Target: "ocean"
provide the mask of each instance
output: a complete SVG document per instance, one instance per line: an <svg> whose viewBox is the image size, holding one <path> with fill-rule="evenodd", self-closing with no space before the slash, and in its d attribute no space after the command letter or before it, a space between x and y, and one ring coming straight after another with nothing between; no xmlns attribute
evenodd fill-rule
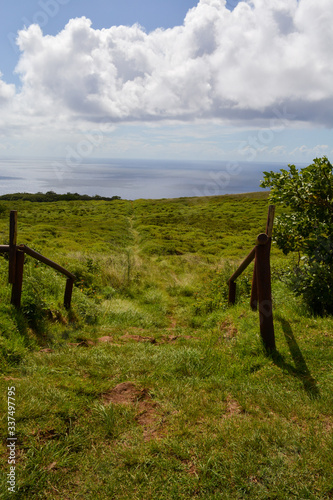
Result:
<svg viewBox="0 0 333 500"><path fill-rule="evenodd" d="M263 171L277 171L287 166L279 163L208 161L149 160L135 159L78 159L74 158L62 159L39 158L24 160L16 158L1 158L0 163L0 194L5 194L17 192L27 192L31 193L53 191L60 194L69 192L74 193L112 197L119 196L123 199L133 200L141 198L152 199L219 195L261 191L259 184L263 177Z"/></svg>

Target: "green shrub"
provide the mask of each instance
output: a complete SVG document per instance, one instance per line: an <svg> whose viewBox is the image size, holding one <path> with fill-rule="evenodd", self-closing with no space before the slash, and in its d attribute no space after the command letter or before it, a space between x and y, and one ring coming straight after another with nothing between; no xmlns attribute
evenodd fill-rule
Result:
<svg viewBox="0 0 333 500"><path fill-rule="evenodd" d="M296 268L294 273L290 276L290 282L296 294L303 297L304 300L308 307L316 314L321 315L333 313L333 265L328 266L323 264L322 262L309 261L307 260L303 266Z"/></svg>
<svg viewBox="0 0 333 500"><path fill-rule="evenodd" d="M274 238L279 248L286 254L293 251L298 251L303 257L296 267L291 282L296 293L302 296L312 311L318 314L333 313L332 285L333 277L333 167L326 157L314 159L312 164L298 171L294 165L289 165L289 171L283 169L279 172L264 172L265 178L261 183L261 187L271 187L270 200L274 203L278 203L285 208L285 212L277 217L274 232Z"/></svg>

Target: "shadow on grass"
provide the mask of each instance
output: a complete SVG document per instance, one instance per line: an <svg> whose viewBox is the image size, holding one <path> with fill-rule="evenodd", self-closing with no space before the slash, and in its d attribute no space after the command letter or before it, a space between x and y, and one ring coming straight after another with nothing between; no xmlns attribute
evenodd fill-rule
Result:
<svg viewBox="0 0 333 500"><path fill-rule="evenodd" d="M300 379L303 384L305 390L310 398L315 399L320 398L320 393L316 381L312 376L308 368L305 360L295 338L289 322L285 319L276 315L275 319L281 323L282 329L292 357L295 364L295 366L285 362L282 355L276 351L272 354L273 362L279 367L287 370L293 376Z"/></svg>

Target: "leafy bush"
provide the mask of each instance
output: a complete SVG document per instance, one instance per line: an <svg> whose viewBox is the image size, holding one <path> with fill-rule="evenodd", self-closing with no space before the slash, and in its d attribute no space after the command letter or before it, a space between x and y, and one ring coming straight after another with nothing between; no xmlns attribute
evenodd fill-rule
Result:
<svg viewBox="0 0 333 500"><path fill-rule="evenodd" d="M333 265L326 265L319 261L311 260L307 259L302 267L301 265L295 269L295 273L291 275L290 281L293 288L297 295L301 295L306 303L316 314L323 315L327 313L333 314Z"/></svg>
<svg viewBox="0 0 333 500"><path fill-rule="evenodd" d="M333 299L332 294L333 270L333 167L326 157L315 159L313 164L298 171L294 165L289 165L289 171L284 169L277 173L272 172L264 172L265 178L261 183L261 187L271 187L270 201L279 204L287 210L276 218L274 238L278 246L286 254L292 251L298 251L302 257L296 267L291 281L296 293L302 296L313 312L318 314L333 313Z"/></svg>

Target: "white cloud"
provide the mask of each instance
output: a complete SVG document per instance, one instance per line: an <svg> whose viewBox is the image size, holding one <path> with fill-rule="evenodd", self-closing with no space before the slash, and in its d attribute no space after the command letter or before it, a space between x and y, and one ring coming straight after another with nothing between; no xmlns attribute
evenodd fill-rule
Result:
<svg viewBox="0 0 333 500"><path fill-rule="evenodd" d="M287 153L287 148L283 145L276 145L278 146L274 146L270 151L270 154L273 156L285 156Z"/></svg>
<svg viewBox="0 0 333 500"><path fill-rule="evenodd" d="M2 81L2 74L0 71L0 102L2 107L6 105L11 103L15 94L15 86L12 84L6 84L6 83Z"/></svg>
<svg viewBox="0 0 333 500"><path fill-rule="evenodd" d="M69 127L73 124L106 121L116 122L155 121L165 120L196 121L202 119L218 119L225 123L266 125L276 118L278 110L286 109L294 121L333 126L333 67L332 62L333 40L333 11L330 0L256 0L240 2L232 12L227 9L224 0L200 0L197 6L189 11L182 26L166 30L158 29L148 34L139 26L113 26L107 29L95 30L87 18L72 19L57 36L45 36L36 24L19 32L18 41L21 52L17 70L22 80L22 88L15 96L13 87L0 81L0 102L11 103L13 107L12 124L19 115L22 126L32 122L35 126ZM7 123L11 121L7 114Z"/></svg>
<svg viewBox="0 0 333 500"><path fill-rule="evenodd" d="M300 155L314 158L316 157L327 156L327 155L329 151L329 146L327 145L322 145L318 144L318 145L311 147L309 147L305 145L299 146L293 149L290 154L293 156L300 156Z"/></svg>

